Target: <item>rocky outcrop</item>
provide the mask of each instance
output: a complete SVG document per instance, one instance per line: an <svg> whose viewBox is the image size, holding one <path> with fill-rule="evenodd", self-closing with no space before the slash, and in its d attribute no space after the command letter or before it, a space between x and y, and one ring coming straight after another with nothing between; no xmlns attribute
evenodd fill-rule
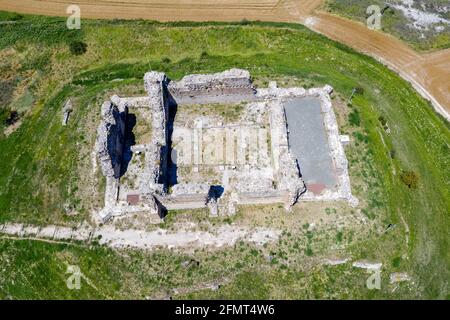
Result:
<svg viewBox="0 0 450 320"><path fill-rule="evenodd" d="M381 269L383 263L377 262L361 261L357 261L353 263L352 266L356 268L369 269L374 270Z"/></svg>
<svg viewBox="0 0 450 320"><path fill-rule="evenodd" d="M124 144L125 142L125 132L127 112L127 108L124 104L120 110L116 105L109 101L106 101L102 106L101 110L102 120L97 130L96 151L99 157L101 169L104 176L118 179L120 175Z"/></svg>

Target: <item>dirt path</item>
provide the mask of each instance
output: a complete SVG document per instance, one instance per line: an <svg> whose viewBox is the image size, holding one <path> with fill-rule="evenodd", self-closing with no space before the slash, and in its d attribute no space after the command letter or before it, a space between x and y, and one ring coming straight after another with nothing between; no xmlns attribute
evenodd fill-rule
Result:
<svg viewBox="0 0 450 320"><path fill-rule="evenodd" d="M217 228L213 228L209 231L190 231L180 230L176 232L169 232L166 230L160 229L153 231L147 231L134 229L122 230L117 229L110 225L94 228L86 225L75 229L67 227L63 227L52 225L41 227L19 224L9 223L0 225L0 236L4 238L38 240L53 243L64 243L71 240L86 242L97 240L100 244L109 246L115 248L135 248L151 250L157 248L185 248L190 249L194 248L215 247L217 248L234 245L237 241L242 240L260 245L269 242L277 240L281 232L276 230L259 228L253 229L229 225L225 225Z"/></svg>
<svg viewBox="0 0 450 320"><path fill-rule="evenodd" d="M0 9L25 13L66 16L66 8L69 4L76 3L80 5L82 17L93 18L117 18L134 19L138 18L165 21L187 20L196 21L238 21L244 18L250 20L297 22L304 24L313 30L345 44L357 50L372 56L395 71L412 84L421 95L432 102L435 109L450 121L450 50L446 50L428 54L419 54L397 39L384 33L369 30L365 25L316 10L322 4L323 0L167 0L103 0L99 1L89 0L0 0Z"/></svg>
<svg viewBox="0 0 450 320"><path fill-rule="evenodd" d="M450 121L450 49L428 54L420 54L416 52L399 40L387 34L367 29L365 25L325 13L318 12L313 15L304 19L303 23L313 30L371 56L386 65L412 84L417 91L425 98L431 101L436 111Z"/></svg>

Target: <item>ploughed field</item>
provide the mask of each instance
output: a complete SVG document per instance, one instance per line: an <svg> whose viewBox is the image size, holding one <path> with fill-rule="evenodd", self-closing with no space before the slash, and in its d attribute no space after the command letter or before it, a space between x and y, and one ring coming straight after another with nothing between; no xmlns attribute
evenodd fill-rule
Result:
<svg viewBox="0 0 450 320"><path fill-rule="evenodd" d="M87 18L116 18L137 19L141 18L165 21L188 20L195 21L231 19L236 20L247 18L255 19L272 16L272 10L277 6L278 0L248 0L244 1L236 0L221 0L217 1L211 0L169 0L165 1L159 0L107 0L101 1L89 0L73 1L65 0L61 1L47 0L41 1L32 0L18 1L6 1L2 5L2 9L19 12L61 16L66 15L66 8L70 5L75 3L80 6L82 15Z"/></svg>

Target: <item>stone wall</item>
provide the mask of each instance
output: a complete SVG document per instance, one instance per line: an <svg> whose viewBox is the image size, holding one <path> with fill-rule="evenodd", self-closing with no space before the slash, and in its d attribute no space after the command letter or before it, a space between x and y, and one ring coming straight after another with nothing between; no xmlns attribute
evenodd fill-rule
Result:
<svg viewBox="0 0 450 320"><path fill-rule="evenodd" d="M102 106L101 110L102 120L97 130L96 151L99 157L101 169L105 177L112 177L116 179L120 177L121 166L123 154L123 150L125 141L125 134L127 111L126 105L122 105L120 108L108 100Z"/></svg>
<svg viewBox="0 0 450 320"><path fill-rule="evenodd" d="M275 174L277 182L277 190L286 192L285 207L288 209L297 202L301 194L302 194L306 191L306 187L301 177L296 158L290 153L289 146L286 117L283 105L280 100L275 100L270 103L269 121L270 120L272 150Z"/></svg>
<svg viewBox="0 0 450 320"><path fill-rule="evenodd" d="M192 75L186 76L179 81L173 81L169 83L168 90L174 101L178 104L215 103L230 103L254 99L256 91L251 79L250 74L247 70L237 69L231 69L220 73Z"/></svg>
<svg viewBox="0 0 450 320"><path fill-rule="evenodd" d="M163 194L168 186L166 181L167 177L168 147L169 140L168 133L168 101L166 89L168 79L164 73L156 72L147 72L144 77L144 82L145 88L148 94L148 105L152 114L152 142L146 147L145 154L145 167L142 182L139 187L139 191L143 197L151 197L152 194Z"/></svg>

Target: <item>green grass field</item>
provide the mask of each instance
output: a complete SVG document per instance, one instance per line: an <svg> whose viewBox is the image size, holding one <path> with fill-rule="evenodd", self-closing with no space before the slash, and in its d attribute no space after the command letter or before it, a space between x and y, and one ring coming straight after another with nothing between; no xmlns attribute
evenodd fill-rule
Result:
<svg viewBox="0 0 450 320"><path fill-rule="evenodd" d="M218 72L232 67L247 68L258 83L266 83L268 79L287 79L306 86L330 84L335 88L337 99L346 100L356 86L363 89L348 106L336 111L340 117L341 132L352 134L354 142L346 151L350 162L350 172L355 193L362 201L360 210L380 227L392 223L398 227L389 233L367 230L367 237L355 239L350 232L317 235L306 232L302 225L279 225L286 230L279 242L264 249L245 244L208 253L202 250L186 255L164 250L151 253L103 248L96 245L51 243L8 239L0 239L0 298L141 298L226 277L230 279L219 291L201 290L182 294L178 297L201 298L450 298L449 214L450 210L450 127L404 80L374 60L297 25L268 23L225 24L221 23L177 23L167 24L139 21L106 21L84 20L80 31L67 31L64 19L0 14L0 21L14 19L17 23L0 25L0 85L9 89L1 91L2 115L16 110L21 118L15 131L2 119L0 138L0 222L12 221L39 224L77 225L102 205L104 182L99 173L91 172L91 155L102 100L113 94L143 94L142 76L149 70L165 71L172 80L191 73ZM368 275L349 266L325 267L316 261L328 252L320 237L336 243L346 242L344 253L356 259L375 259L384 263L382 290L368 291L363 284ZM79 265L87 279L80 291L67 289L65 270L70 263ZM387 275L394 271L406 271L414 277L414 287L402 286L393 292ZM401 170L413 170L420 176L417 190L408 189L400 180ZM74 111L67 127L61 126L61 109L67 98L74 98ZM81 40L87 43L87 52L79 57L70 53L68 45L72 40ZM179 265L187 257L201 261L200 267L186 270ZM263 256L273 251L279 259L269 262ZM388 122L390 133L383 128L380 116ZM248 210L244 208L235 220L244 219ZM272 214L279 214L283 223L282 209L274 207ZM66 215L65 207L71 207L78 214Z"/></svg>

